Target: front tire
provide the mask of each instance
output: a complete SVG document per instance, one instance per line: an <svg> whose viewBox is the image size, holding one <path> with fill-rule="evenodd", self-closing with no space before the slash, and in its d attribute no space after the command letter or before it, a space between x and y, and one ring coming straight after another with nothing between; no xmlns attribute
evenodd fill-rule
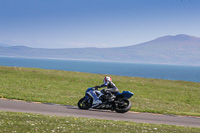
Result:
<svg viewBox="0 0 200 133"><path fill-rule="evenodd" d="M127 99L119 99L118 101L118 105L113 109L118 113L124 113L130 110L131 108L131 102Z"/></svg>
<svg viewBox="0 0 200 133"><path fill-rule="evenodd" d="M79 109L83 109L86 110L90 108L92 106L91 101L89 103L87 98L87 100L85 100L85 97L81 98L78 102L78 105Z"/></svg>

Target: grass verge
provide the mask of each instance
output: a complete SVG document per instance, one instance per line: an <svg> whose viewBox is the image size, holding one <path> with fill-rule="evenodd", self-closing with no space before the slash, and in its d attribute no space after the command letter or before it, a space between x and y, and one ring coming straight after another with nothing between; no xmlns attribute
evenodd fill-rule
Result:
<svg viewBox="0 0 200 133"><path fill-rule="evenodd" d="M102 81L105 75L99 74L93 74L77 72L73 72L54 70L50 70L31 68L12 67L8 67L0 66L0 97L11 99L16 99L28 101L33 101L47 103L54 103L66 105L77 105L78 100L83 97L87 88L90 87L102 84ZM200 116L200 83L181 81L175 81L156 79L152 79L132 77L118 76L111 75L114 82L120 91L127 90L135 93L133 97L129 100L132 102L132 111L146 112L166 114L183 115L187 115Z"/></svg>
<svg viewBox="0 0 200 133"><path fill-rule="evenodd" d="M177 126L168 125L148 124L137 123L120 121L105 120L95 119L83 118L71 117L67 117L51 116L38 114L24 113L2 112L0 112L0 133L7 132L25 133L30 132L28 133L43 132L57 132L55 133L62 132L84 132L82 133L89 132L94 132L103 133L107 132L112 133L119 133L124 132L129 133L140 133L145 132L164 133L198 133L200 132L200 128L183 127Z"/></svg>

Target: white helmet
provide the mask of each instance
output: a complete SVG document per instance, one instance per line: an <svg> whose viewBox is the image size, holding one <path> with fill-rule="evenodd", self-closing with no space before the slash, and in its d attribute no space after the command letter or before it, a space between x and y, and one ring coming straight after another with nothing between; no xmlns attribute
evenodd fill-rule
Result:
<svg viewBox="0 0 200 133"><path fill-rule="evenodd" d="M108 82L112 82L112 78L108 76L106 76L103 81L104 84Z"/></svg>

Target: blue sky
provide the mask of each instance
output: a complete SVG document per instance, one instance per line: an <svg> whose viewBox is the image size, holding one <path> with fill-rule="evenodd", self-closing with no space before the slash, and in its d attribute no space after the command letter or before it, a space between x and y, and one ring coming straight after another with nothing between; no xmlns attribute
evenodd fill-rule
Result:
<svg viewBox="0 0 200 133"><path fill-rule="evenodd" d="M76 47L74 48L91 47L116 47L133 45L152 40L159 37L167 35L187 34L190 35L200 37L200 0L0 0L0 43L12 45L23 45L31 47L46 48L69 48Z"/></svg>

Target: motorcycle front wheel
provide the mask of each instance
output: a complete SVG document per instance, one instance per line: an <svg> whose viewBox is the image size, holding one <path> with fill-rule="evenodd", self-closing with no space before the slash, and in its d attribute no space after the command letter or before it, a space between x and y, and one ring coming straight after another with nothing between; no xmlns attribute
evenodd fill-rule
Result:
<svg viewBox="0 0 200 133"><path fill-rule="evenodd" d="M83 109L86 110L90 108L91 108L92 105L90 100L90 103L87 98L87 100L85 100L85 97L84 97L82 98L78 101L78 105L79 109Z"/></svg>

